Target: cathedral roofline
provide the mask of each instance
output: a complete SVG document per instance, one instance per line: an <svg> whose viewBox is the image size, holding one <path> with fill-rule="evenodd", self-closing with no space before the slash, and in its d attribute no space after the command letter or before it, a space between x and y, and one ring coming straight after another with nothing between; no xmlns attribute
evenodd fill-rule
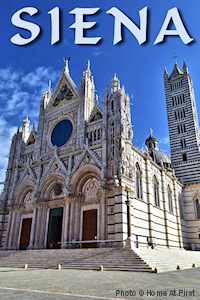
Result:
<svg viewBox="0 0 200 300"><path fill-rule="evenodd" d="M174 68L169 78L170 79L171 79L177 76L183 75L184 73L180 68L177 62L178 61L175 61Z"/></svg>

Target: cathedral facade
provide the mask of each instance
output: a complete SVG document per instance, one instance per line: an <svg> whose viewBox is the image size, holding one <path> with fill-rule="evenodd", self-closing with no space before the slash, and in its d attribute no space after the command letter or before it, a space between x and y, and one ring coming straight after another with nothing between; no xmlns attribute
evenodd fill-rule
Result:
<svg viewBox="0 0 200 300"><path fill-rule="evenodd" d="M0 224L0 245L2 249L34 249L57 248L100 247L112 246L121 247L165 247L178 249L194 247L200 249L199 237L200 233L200 210L199 206L200 182L199 130L192 84L186 65L181 70L176 63L173 71L169 78L166 69L164 75L171 150L171 157L159 150L159 142L153 135L151 130L144 153L132 145L133 135L130 108L130 100L115 74L111 82L111 89L107 86L102 109L95 94L94 80L91 73L89 60L86 70L83 74L79 90L71 77L66 59L64 69L52 94L49 86L41 99L37 133L34 126L29 130L30 122L27 115L20 130L13 136L10 151L3 193L1 197Z"/></svg>

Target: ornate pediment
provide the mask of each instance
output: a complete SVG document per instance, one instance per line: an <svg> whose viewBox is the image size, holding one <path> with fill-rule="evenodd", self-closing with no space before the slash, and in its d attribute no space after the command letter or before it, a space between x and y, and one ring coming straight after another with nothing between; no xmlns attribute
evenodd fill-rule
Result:
<svg viewBox="0 0 200 300"><path fill-rule="evenodd" d="M34 171L30 166L29 164L26 164L26 166L23 172L20 180L18 184L19 186L23 181L28 180L29 180L33 182L36 182L37 177Z"/></svg>
<svg viewBox="0 0 200 300"><path fill-rule="evenodd" d="M27 146L29 146L35 144L35 136L34 132L31 132L31 133L27 141Z"/></svg>
<svg viewBox="0 0 200 300"><path fill-rule="evenodd" d="M103 112L101 108L97 102L96 103L91 113L88 123L93 122L99 120L101 120L103 117Z"/></svg>
<svg viewBox="0 0 200 300"><path fill-rule="evenodd" d="M77 97L72 91L71 87L69 87L69 85L65 82L67 81L63 81L62 85L53 103L51 107L52 108L56 107L62 104L64 104L68 102L77 98Z"/></svg>
<svg viewBox="0 0 200 300"><path fill-rule="evenodd" d="M95 110L92 115L90 121L91 122L99 120L103 118L103 116L99 109L96 107Z"/></svg>
<svg viewBox="0 0 200 300"><path fill-rule="evenodd" d="M80 96L80 94L78 89L67 71L66 73L64 69L51 97L50 101L49 101L47 110L50 110L66 104L70 102L79 98Z"/></svg>
<svg viewBox="0 0 200 300"><path fill-rule="evenodd" d="M85 149L80 157L80 158L77 163L74 167L72 171L72 175L76 172L78 168L84 165L91 164L97 165L98 167L102 168L102 163L100 159L96 153L92 150L88 148L87 144L86 143Z"/></svg>
<svg viewBox="0 0 200 300"><path fill-rule="evenodd" d="M45 170L45 171L42 176L41 181L41 182L49 175L55 173L60 173L65 176L67 176L67 169L65 165L60 159L57 154L56 150L58 149L56 147L53 158L51 160Z"/></svg>

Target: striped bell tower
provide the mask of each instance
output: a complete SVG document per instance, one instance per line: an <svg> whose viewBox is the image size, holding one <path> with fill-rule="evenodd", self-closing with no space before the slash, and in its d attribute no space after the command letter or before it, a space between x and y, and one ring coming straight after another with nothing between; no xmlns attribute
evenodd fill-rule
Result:
<svg viewBox="0 0 200 300"><path fill-rule="evenodd" d="M184 185L188 185L200 183L200 135L199 126L192 80L185 62L183 63L183 67L181 70L175 60L174 69L169 77L166 68L164 72L164 80L166 100L168 123L170 141L171 153L172 168L174 168L176 176Z"/></svg>

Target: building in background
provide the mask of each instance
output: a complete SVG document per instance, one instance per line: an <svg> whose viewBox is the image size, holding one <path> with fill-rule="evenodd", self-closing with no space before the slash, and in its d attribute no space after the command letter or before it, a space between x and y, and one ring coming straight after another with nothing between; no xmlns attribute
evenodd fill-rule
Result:
<svg viewBox="0 0 200 300"><path fill-rule="evenodd" d="M198 172L198 125L191 80L185 65L182 72L176 63L169 79L166 70L164 77L165 81L172 156L172 162L168 155L159 150L158 141L151 132L146 142L145 153L139 150L131 144L133 136L130 109L130 100L115 74L111 82L111 90L107 86L102 110L99 104L89 62L86 70L83 74L79 90L70 75L67 60L65 60L65 67L52 94L49 86L41 100L37 131L34 126L29 130L30 121L27 116L21 129L13 136L1 203L1 248L6 249L32 249L55 248L119 246L134 247L165 247L177 249L185 247L190 248L192 243L200 250L199 236L200 220ZM178 132L176 138L173 131L179 127L187 130L191 127L192 133ZM183 107L178 108L177 99L183 99ZM185 123L175 115L187 117ZM195 160L193 174L191 163ZM188 165L191 173L188 177ZM184 85L180 85L181 79Z"/></svg>
<svg viewBox="0 0 200 300"><path fill-rule="evenodd" d="M182 196L179 200L182 230L183 234L183 240L188 246L194 243L199 250L200 246L200 135L198 118L197 114L196 105L192 80L185 62L184 61L182 70L178 65L175 61L174 69L169 77L165 68L164 79L166 99L167 112L169 132L171 153L172 168L173 168L178 179L184 186Z"/></svg>

